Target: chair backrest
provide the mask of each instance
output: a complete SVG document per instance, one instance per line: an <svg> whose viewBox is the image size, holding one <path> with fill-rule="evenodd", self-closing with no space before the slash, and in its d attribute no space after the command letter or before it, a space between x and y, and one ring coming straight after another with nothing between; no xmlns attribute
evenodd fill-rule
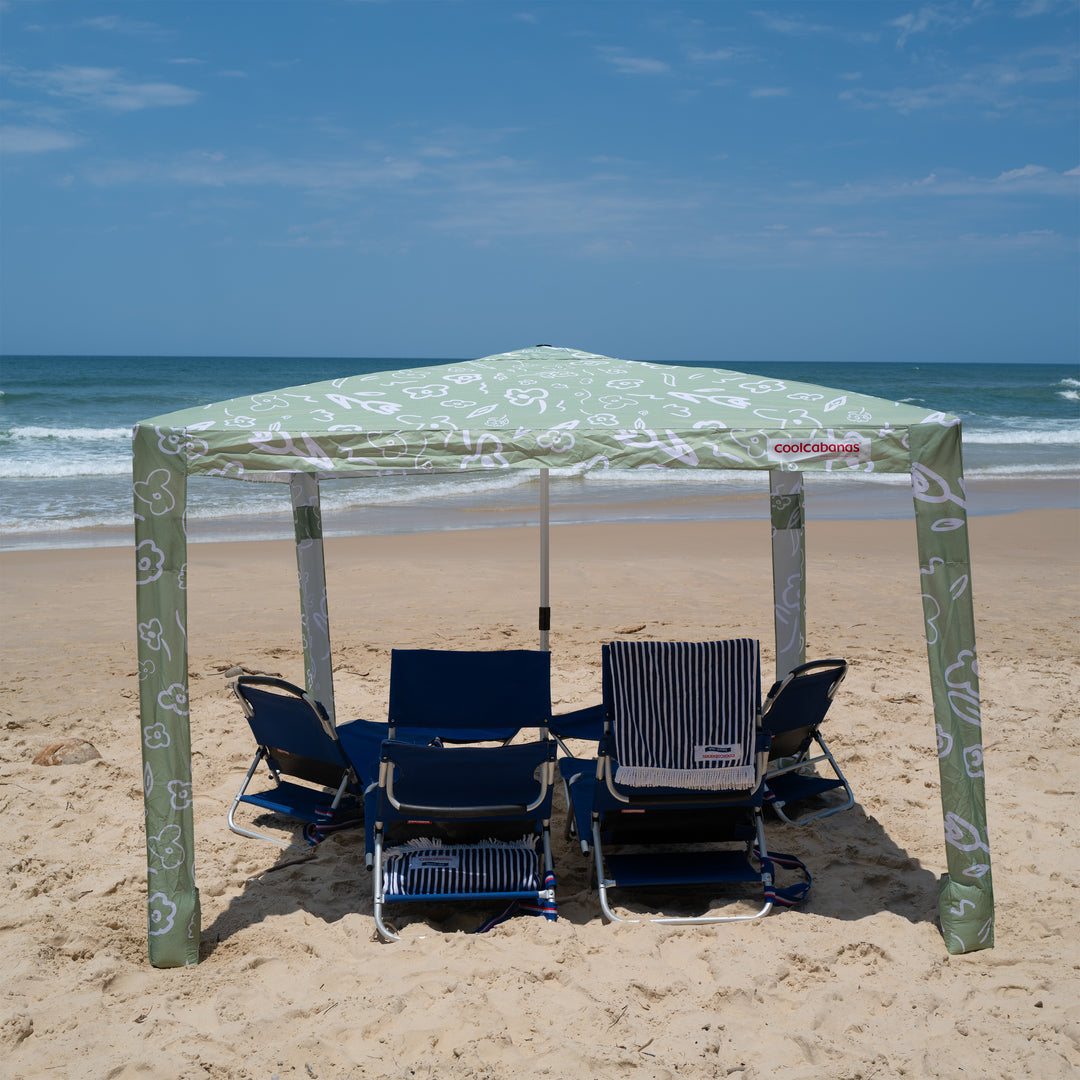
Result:
<svg viewBox="0 0 1080 1080"><path fill-rule="evenodd" d="M384 760L393 763L392 787L394 799L403 805L396 806L397 816L444 819L479 817L483 818L525 817L527 804L535 803L541 810L534 817L550 817L551 776L540 775L545 763L550 762L553 771L556 749L554 741L548 740L493 747L461 747L445 749L400 742L383 743ZM380 785L379 816L394 817L388 806L388 795L385 783ZM535 802L541 795L547 796L541 802Z"/></svg>
<svg viewBox="0 0 1080 1080"><path fill-rule="evenodd" d="M633 787L671 787L701 790L746 790L760 782L756 763L758 722L760 715L760 646L756 640L748 638L709 642L614 641L603 648L605 706L612 739L612 752L617 765L614 782Z"/></svg>
<svg viewBox="0 0 1080 1080"><path fill-rule="evenodd" d="M340 782L342 773L351 766L323 707L302 689L284 680L266 676L241 676L232 683L232 689L240 701L257 744L264 747L282 773L336 788Z"/></svg>
<svg viewBox="0 0 1080 1080"><path fill-rule="evenodd" d="M389 697L389 720L391 727L429 730L451 741L505 741L522 728L547 728L551 717L550 682L550 652L528 650L474 651L394 649L391 655L391 679Z"/></svg>
<svg viewBox="0 0 1080 1080"><path fill-rule="evenodd" d="M839 686L847 673L847 662L839 657L809 662L793 669L786 677L773 685L766 700L762 720L763 727L774 735L770 757L788 756L799 751L824 719Z"/></svg>

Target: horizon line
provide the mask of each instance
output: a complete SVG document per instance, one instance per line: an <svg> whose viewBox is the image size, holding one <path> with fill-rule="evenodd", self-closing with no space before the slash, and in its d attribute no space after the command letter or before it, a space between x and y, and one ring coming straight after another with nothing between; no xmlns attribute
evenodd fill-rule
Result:
<svg viewBox="0 0 1080 1080"><path fill-rule="evenodd" d="M325 355L269 354L253 353L80 353L0 353L0 360L21 359L127 359L166 360L184 359L295 360L336 360L345 361L384 360L396 361L413 360L428 360L438 363L468 362L486 358L473 356L458 357ZM793 363L802 364L909 364L916 366L951 364L1034 365L1080 367L1080 361L1042 360L974 360L958 359L954 360L924 359L910 361L875 359L839 359L827 360L786 358L779 360L744 360L739 362L749 364ZM640 362L679 365L719 366L717 362L692 360L649 360ZM632 360L630 357L608 357L612 359Z"/></svg>

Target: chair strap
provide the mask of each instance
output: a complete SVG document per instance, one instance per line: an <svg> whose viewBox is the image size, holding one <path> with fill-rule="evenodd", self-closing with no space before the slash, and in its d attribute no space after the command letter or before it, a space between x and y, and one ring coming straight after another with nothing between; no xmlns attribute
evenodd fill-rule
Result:
<svg viewBox="0 0 1080 1080"><path fill-rule="evenodd" d="M303 833L305 840L312 846L316 846L332 834L343 830L364 825L364 818L362 812L349 815L338 816L332 808L328 806L316 808L316 812L323 820L307 824L304 828Z"/></svg>
<svg viewBox="0 0 1080 1080"><path fill-rule="evenodd" d="M544 890L536 901L514 900L500 913L485 922L472 933L476 934L485 933L518 914L537 916L542 916L550 921L557 921L557 903L554 897L556 885L555 875L547 873L544 879Z"/></svg>
<svg viewBox="0 0 1080 1080"><path fill-rule="evenodd" d="M754 854L760 861L763 873L767 878L769 883L765 889L765 899L772 902L774 906L788 908L796 906L804 900L809 893L813 879L804 863L793 855L771 852L764 859L755 845ZM797 870L805 880L785 887L776 887L774 866Z"/></svg>

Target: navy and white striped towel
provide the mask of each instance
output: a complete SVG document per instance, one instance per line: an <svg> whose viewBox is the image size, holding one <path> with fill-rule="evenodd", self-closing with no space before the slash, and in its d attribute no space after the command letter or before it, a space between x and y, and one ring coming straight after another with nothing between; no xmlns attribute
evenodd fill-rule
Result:
<svg viewBox="0 0 1080 1080"><path fill-rule="evenodd" d="M455 895L486 892L515 892L541 889L541 877L536 838L530 836L518 841L489 840L467 844L444 844L440 839L416 839L385 851L383 868L385 893L403 896L443 894Z"/></svg>
<svg viewBox="0 0 1080 1080"><path fill-rule="evenodd" d="M671 787L705 790L747 790L756 783L755 748L757 720L760 709L760 642L747 638L710 642L614 641L608 647L612 690L614 750L618 766L615 783L633 787Z"/></svg>

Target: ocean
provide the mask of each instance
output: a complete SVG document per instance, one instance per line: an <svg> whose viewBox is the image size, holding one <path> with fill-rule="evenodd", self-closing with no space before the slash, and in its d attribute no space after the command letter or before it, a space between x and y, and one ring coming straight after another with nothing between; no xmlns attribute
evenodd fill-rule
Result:
<svg viewBox="0 0 1080 1080"><path fill-rule="evenodd" d="M131 543L130 434L135 422L179 409L306 382L444 362L429 358L339 358L4 356L0 370L0 549L113 546ZM941 410L961 416L970 514L1080 505L1080 366L1052 364L723 363L716 365L763 375L817 383ZM340 482L324 486L324 525L329 536L535 525L538 500L537 473L396 477ZM719 518L769 518L765 474L695 470L642 478L639 474L551 472L551 524L593 521L704 520ZM188 531L192 541L287 538L292 534L287 488L193 477L189 493ZM906 477L885 477L869 482L815 475L806 478L808 520L913 517Z"/></svg>

